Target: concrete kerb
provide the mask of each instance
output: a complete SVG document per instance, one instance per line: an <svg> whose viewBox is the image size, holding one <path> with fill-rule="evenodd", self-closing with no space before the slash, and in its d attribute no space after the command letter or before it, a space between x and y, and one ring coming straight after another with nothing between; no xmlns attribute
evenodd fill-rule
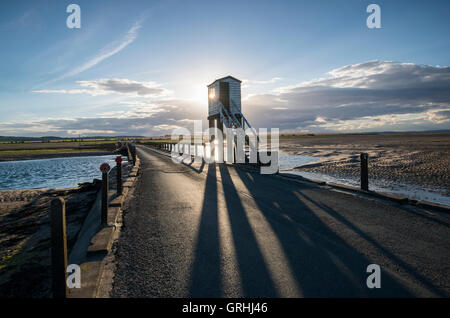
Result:
<svg viewBox="0 0 450 318"><path fill-rule="evenodd" d="M419 201L411 199L405 196L391 194L379 192L362 190L361 188L316 180L305 178L301 176L296 175L287 173L278 173L277 176L297 182L302 183L312 183L321 186L327 186L334 189L370 196L404 205L405 204L419 207L420 208L427 209L450 214L450 207L443 205L435 203L424 201Z"/></svg>
<svg viewBox="0 0 450 318"><path fill-rule="evenodd" d="M420 208L433 210L450 214L450 207L443 205L431 202L425 201L420 201L415 204L415 205Z"/></svg>
<svg viewBox="0 0 450 318"><path fill-rule="evenodd" d="M122 195L116 196L115 191L109 191L108 194L110 201L108 205L108 224L104 226L100 226L101 202L101 190L97 195L96 200L84 223L79 235L76 243L69 257L69 264L79 264L81 269L81 288L77 289L69 289L69 298L96 298L104 268L104 259L110 252L116 227L116 223L121 212L122 207L130 188L134 183L140 167L140 161L137 156L135 167L133 168L135 172L134 177L124 176L123 188Z"/></svg>
<svg viewBox="0 0 450 318"><path fill-rule="evenodd" d="M101 228L99 232L91 239L91 244L88 248L87 253L87 258L98 255L103 256L107 255L111 247L112 243L112 239L115 229L115 225L108 225Z"/></svg>

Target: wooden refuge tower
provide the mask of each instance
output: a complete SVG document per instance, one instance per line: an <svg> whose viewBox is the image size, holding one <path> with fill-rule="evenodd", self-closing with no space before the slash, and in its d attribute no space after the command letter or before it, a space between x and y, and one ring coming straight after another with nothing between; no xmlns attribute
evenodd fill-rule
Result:
<svg viewBox="0 0 450 318"><path fill-rule="evenodd" d="M216 80L207 86L208 88L208 114L209 128L216 128L223 133L224 126L233 130L240 128L245 131L249 127L258 141L259 139L249 123L242 113L241 98L241 81L231 76L227 76ZM233 131L233 141L236 137ZM248 143L248 138L246 138L246 143ZM209 140L212 141L213 137Z"/></svg>
<svg viewBox="0 0 450 318"><path fill-rule="evenodd" d="M209 128L215 128L215 122L217 119L217 128L223 131L223 125L228 128L244 128L242 129L252 128L242 113L241 98L241 81L231 76L227 76L216 80L207 86L208 88L208 112Z"/></svg>

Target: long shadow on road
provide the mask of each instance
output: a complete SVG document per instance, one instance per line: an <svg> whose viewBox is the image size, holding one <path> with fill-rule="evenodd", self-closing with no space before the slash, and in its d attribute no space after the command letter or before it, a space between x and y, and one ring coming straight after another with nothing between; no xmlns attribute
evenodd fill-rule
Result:
<svg viewBox="0 0 450 318"><path fill-rule="evenodd" d="M246 297L279 297L273 281L263 257L245 211L238 193L232 182L228 169L226 165L220 165L220 170L224 192L234 245L242 283L242 287Z"/></svg>
<svg viewBox="0 0 450 318"><path fill-rule="evenodd" d="M383 289L369 290L366 286L366 268L372 262L337 235L303 202L292 192L292 188L287 184L269 177L254 174L250 175L246 172L239 169L235 169L243 183L252 196L260 211L270 225L281 244L297 283L304 297L369 297L373 296L404 297L412 296L409 291L394 279L385 273L383 275ZM222 177L228 174L228 167L224 167ZM224 183L228 180L223 177Z"/></svg>
<svg viewBox="0 0 450 318"><path fill-rule="evenodd" d="M220 242L218 180L221 180L231 235L243 297L278 297L283 296L278 288L280 284L269 270L271 264L282 261L271 255L263 254L258 238L265 235L260 228L252 226L258 220L252 219L247 211L248 199L242 192L247 192L258 209L251 208L253 215L260 213L269 226L281 248L294 282L303 297L413 297L411 286L407 287L404 283L384 270L381 289L370 289L366 286L367 266L373 262L366 254L343 238L335 228L330 228L329 222L337 222L342 231L355 234L404 270L429 291L444 297L442 292L394 254L380 244L373 238L330 206L321 201L313 200L307 193L312 189L267 176L263 176L225 165L208 164L207 170L203 203L195 249L189 288L189 296L194 297L220 297L227 296L223 284L224 277ZM238 178L241 185L238 189L233 178ZM216 174L219 167L220 177Z"/></svg>
<svg viewBox="0 0 450 318"><path fill-rule="evenodd" d="M366 233L360 229L357 225L351 222L341 214L337 213L337 212L326 205L316 201L304 194L299 194L303 199L308 201L316 206L343 224L359 236L368 242L377 249L381 251L385 255L392 261L402 267L406 272L424 285L430 290L441 297L446 297L445 293L444 293L427 280L424 276L417 272L408 264L402 260L393 253L384 247ZM384 286L384 288L392 288L396 286Z"/></svg>
<svg viewBox="0 0 450 318"><path fill-rule="evenodd" d="M241 198L240 193L232 179L229 169L235 170L239 179L251 195L258 209L271 228L282 249L298 289L304 297L412 297L411 293L389 274L383 273L383 289L369 290L366 285L367 274L366 269L372 262L329 228L317 214L317 209L325 209L319 205L313 210L293 192L298 189L286 182L232 168L226 165L218 165L227 209L234 250L244 297L282 297L268 268L270 260L265 258L255 237L266 233L256 233L250 224L256 220L250 220ZM217 164L209 164L207 172L204 195L189 291L190 297L226 297L223 287L224 272L222 274L218 208ZM325 213L339 215L336 211L326 207ZM367 239L371 239L363 233L358 233ZM272 262L283 261L272 258ZM345 227L352 225L344 222Z"/></svg>
<svg viewBox="0 0 450 318"><path fill-rule="evenodd" d="M189 289L190 297L221 297L222 292L222 288L220 266L220 252L218 222L218 199L217 188L216 167L215 163L208 166L205 187L204 196L196 248L190 285Z"/></svg>

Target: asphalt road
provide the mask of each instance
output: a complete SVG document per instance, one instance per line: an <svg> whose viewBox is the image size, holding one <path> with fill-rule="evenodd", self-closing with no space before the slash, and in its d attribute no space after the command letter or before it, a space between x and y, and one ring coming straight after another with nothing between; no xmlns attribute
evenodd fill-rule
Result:
<svg viewBox="0 0 450 318"><path fill-rule="evenodd" d="M413 208L407 208L375 199L368 199L310 184L300 184L274 176L262 175L224 164L174 164L171 159L148 148L139 146L137 151L141 161L141 171L134 190L124 209L122 233L115 244L115 260L116 266L111 296L116 297L423 297L450 295L450 221L448 217ZM365 282L369 275L366 271L368 264L379 264L381 271L381 288L369 289Z"/></svg>

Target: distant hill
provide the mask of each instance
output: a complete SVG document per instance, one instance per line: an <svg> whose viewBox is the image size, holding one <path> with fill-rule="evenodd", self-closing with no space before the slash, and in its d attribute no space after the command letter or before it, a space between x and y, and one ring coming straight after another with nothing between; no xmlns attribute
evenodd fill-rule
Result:
<svg viewBox="0 0 450 318"><path fill-rule="evenodd" d="M150 137L146 136L85 136L77 137L79 136L63 137L52 136L32 137L6 136L0 136L0 142L11 142L13 143L30 142L34 141L39 142L52 141L65 140L78 141L79 138L84 141L88 140L99 139L115 139L119 140L124 139L151 138L168 137L171 135L166 135L164 136L154 136ZM319 135L366 135L389 134L410 134L433 133L450 133L450 130L439 130L417 131L391 131L369 132L338 133L326 132L308 133L304 133L286 132L280 133L281 136L296 135L308 135L312 136Z"/></svg>
<svg viewBox="0 0 450 318"><path fill-rule="evenodd" d="M37 141L56 140L60 140L65 138L48 136L44 137L27 137L7 136L0 136L0 141L7 142L11 142L32 141Z"/></svg>
<svg viewBox="0 0 450 318"><path fill-rule="evenodd" d="M34 141L38 142L43 141L47 141L70 140L76 140L80 139L84 140L101 139L112 139L133 138L144 138L141 136L93 136L85 137L81 136L81 137L76 136L66 137L49 136L35 137L30 137L8 136L0 136L0 142L27 142Z"/></svg>

